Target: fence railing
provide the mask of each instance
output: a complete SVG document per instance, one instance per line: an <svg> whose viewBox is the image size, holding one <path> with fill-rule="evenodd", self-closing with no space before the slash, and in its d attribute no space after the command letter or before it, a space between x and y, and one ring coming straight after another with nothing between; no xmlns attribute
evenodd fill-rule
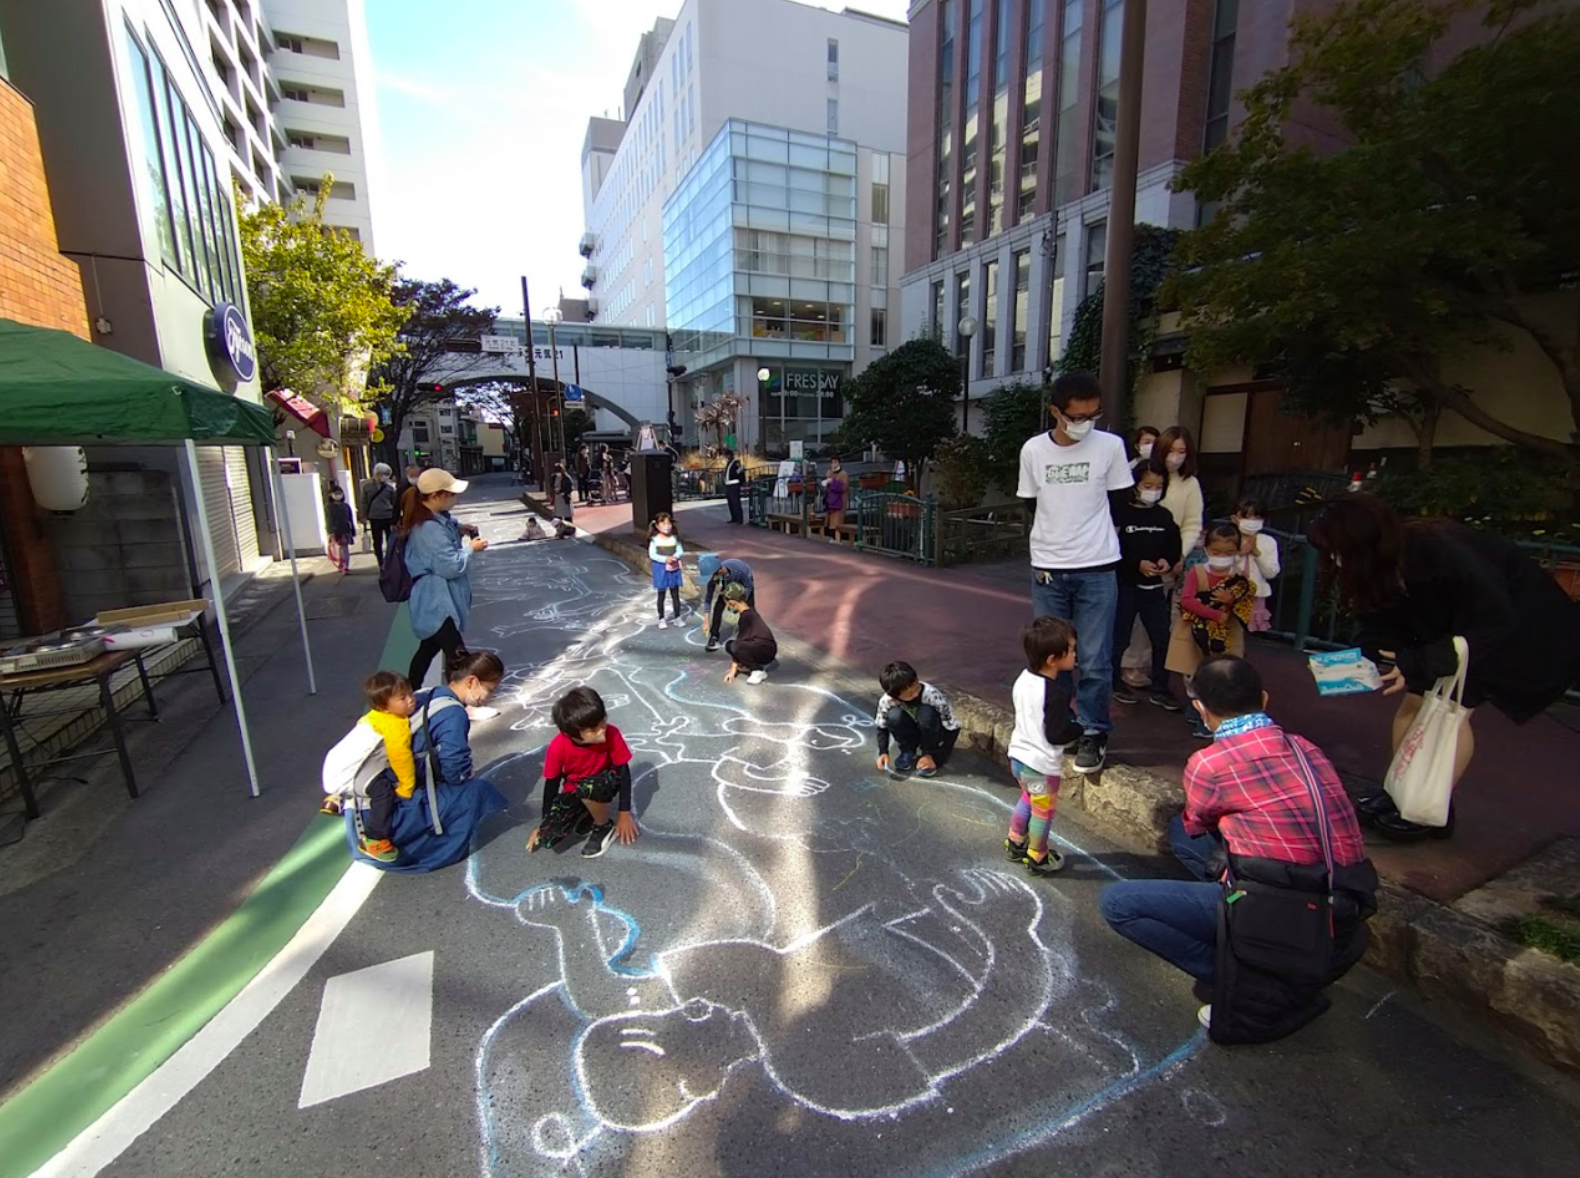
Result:
<svg viewBox="0 0 1580 1178"><path fill-rule="evenodd" d="M935 563L941 567L985 560L994 560L1024 554L1027 550L1031 513L1025 501L1006 501L968 509L936 510L934 514L936 535L934 545Z"/></svg>
<svg viewBox="0 0 1580 1178"><path fill-rule="evenodd" d="M853 507L857 525L856 548L928 564L935 564L935 505L931 499L883 491L856 492Z"/></svg>

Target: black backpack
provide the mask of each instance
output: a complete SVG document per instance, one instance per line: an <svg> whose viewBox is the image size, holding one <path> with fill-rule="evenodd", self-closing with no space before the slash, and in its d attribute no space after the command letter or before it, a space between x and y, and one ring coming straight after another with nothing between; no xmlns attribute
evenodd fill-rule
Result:
<svg viewBox="0 0 1580 1178"><path fill-rule="evenodd" d="M405 560L407 534L397 532L391 537L379 575L379 586L384 599L391 603L407 602L411 596L413 581Z"/></svg>

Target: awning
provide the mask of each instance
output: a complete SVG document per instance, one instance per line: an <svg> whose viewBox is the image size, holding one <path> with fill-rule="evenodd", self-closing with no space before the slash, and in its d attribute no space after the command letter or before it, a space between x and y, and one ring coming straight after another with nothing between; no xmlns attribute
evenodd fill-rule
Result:
<svg viewBox="0 0 1580 1178"><path fill-rule="evenodd" d="M304 399L286 390L274 390L265 395L312 430L327 438L332 438L332 433L329 418L324 412Z"/></svg>

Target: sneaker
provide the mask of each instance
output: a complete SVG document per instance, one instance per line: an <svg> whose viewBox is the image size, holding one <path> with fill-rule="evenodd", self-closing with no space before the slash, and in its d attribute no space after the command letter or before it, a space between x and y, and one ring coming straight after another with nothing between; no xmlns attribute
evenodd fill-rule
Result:
<svg viewBox="0 0 1580 1178"><path fill-rule="evenodd" d="M921 778L931 778L936 777L939 771L939 767L935 761L934 766L925 768L919 766L916 771Z"/></svg>
<svg viewBox="0 0 1580 1178"><path fill-rule="evenodd" d="M1028 849L1026 842L1019 842L1007 836L1004 841L1006 860L1012 863L1019 863L1026 860Z"/></svg>
<svg viewBox="0 0 1580 1178"><path fill-rule="evenodd" d="M398 850L392 842L386 839L374 840L363 838L358 841L358 849L362 854L379 862L388 863L395 862L399 854Z"/></svg>
<svg viewBox="0 0 1580 1178"><path fill-rule="evenodd" d="M767 675L765 671L761 670L754 670L748 677L747 683L757 685L766 681Z"/></svg>
<svg viewBox="0 0 1580 1178"><path fill-rule="evenodd" d="M1107 737L1096 734L1087 734L1079 740L1072 767L1075 772L1085 775L1093 774L1099 772L1106 762L1106 751Z"/></svg>
<svg viewBox="0 0 1580 1178"><path fill-rule="evenodd" d="M1194 714L1191 721L1191 735L1200 740L1210 741L1214 739L1214 735L1212 731L1205 723L1198 714Z"/></svg>
<svg viewBox="0 0 1580 1178"><path fill-rule="evenodd" d="M610 821L601 826L594 826L591 830L581 852L581 857L589 859L602 856L615 835L615 824Z"/></svg>
<svg viewBox="0 0 1580 1178"><path fill-rule="evenodd" d="M658 621L658 629L663 630L667 629L669 624L665 618L661 616Z"/></svg>
<svg viewBox="0 0 1580 1178"><path fill-rule="evenodd" d="M1197 1019L1202 1027L1210 1030L1212 1006L1209 1003L1200 1007L1197 1013Z"/></svg>
<svg viewBox="0 0 1580 1178"><path fill-rule="evenodd" d="M1049 845L1045 857L1040 861L1032 859L1028 854L1023 860L1030 875L1037 877L1048 877L1063 869L1064 863L1062 855Z"/></svg>
<svg viewBox="0 0 1580 1178"><path fill-rule="evenodd" d="M1178 713L1182 711L1182 703L1170 692L1153 692L1149 699L1150 703L1169 713Z"/></svg>
<svg viewBox="0 0 1580 1178"><path fill-rule="evenodd" d="M717 639L711 638L707 642L705 648L705 653L713 653L720 649L720 644Z"/></svg>
<svg viewBox="0 0 1580 1178"><path fill-rule="evenodd" d="M892 766L896 773L912 773L915 769L915 754L902 751L893 759Z"/></svg>
<svg viewBox="0 0 1580 1178"><path fill-rule="evenodd" d="M1114 701L1124 704L1131 705L1141 703L1141 698L1136 689L1125 683L1121 684L1112 690L1111 697Z"/></svg>

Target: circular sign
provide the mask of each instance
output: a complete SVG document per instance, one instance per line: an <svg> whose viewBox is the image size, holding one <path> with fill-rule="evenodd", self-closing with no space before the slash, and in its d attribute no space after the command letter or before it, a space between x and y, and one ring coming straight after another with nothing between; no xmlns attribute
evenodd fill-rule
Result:
<svg viewBox="0 0 1580 1178"><path fill-rule="evenodd" d="M209 341L211 350L218 364L223 365L225 373L239 382L248 382L256 375L257 363L254 343L244 314L234 303L224 302L215 305L209 314Z"/></svg>
<svg viewBox="0 0 1580 1178"><path fill-rule="evenodd" d="M374 428L370 435L371 441L375 444L381 444L385 439L385 432L380 428Z"/></svg>
<svg viewBox="0 0 1580 1178"><path fill-rule="evenodd" d="M334 440L326 438L321 440L317 443L316 450L319 457L327 459L335 457L339 452L339 448Z"/></svg>

